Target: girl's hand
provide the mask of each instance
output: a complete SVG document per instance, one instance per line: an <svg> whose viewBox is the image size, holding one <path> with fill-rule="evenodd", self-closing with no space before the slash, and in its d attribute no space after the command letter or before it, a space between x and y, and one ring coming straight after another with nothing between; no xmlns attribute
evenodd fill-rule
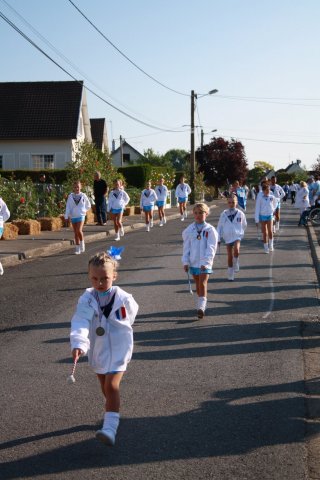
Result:
<svg viewBox="0 0 320 480"><path fill-rule="evenodd" d="M77 362L82 354L83 354L83 351L80 349L76 348L72 350L72 357L74 362Z"/></svg>
<svg viewBox="0 0 320 480"><path fill-rule="evenodd" d="M207 268L203 265L201 265L200 270L204 270Z"/></svg>
<svg viewBox="0 0 320 480"><path fill-rule="evenodd" d="M184 265L184 271L187 272L189 271L189 266L188 265Z"/></svg>

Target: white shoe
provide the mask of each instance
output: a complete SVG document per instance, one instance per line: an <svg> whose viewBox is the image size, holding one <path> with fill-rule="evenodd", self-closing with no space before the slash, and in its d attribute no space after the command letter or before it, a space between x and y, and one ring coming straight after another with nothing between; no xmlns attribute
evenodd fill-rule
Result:
<svg viewBox="0 0 320 480"><path fill-rule="evenodd" d="M77 255L82 253L81 252L80 245L76 245L75 250L75 252L73 252Z"/></svg>
<svg viewBox="0 0 320 480"><path fill-rule="evenodd" d="M234 279L234 269L232 267L228 267L228 281L233 281Z"/></svg>
<svg viewBox="0 0 320 480"><path fill-rule="evenodd" d="M125 234L124 229L124 228L122 225L120 231L120 236L124 236L124 232Z"/></svg>
<svg viewBox="0 0 320 480"><path fill-rule="evenodd" d="M267 255L269 252L269 247L267 243L265 244L264 245L264 251Z"/></svg>
<svg viewBox="0 0 320 480"><path fill-rule="evenodd" d="M270 241L269 242L269 246L268 244L269 248L269 251L274 251L274 249L273 240L272 240Z"/></svg>
<svg viewBox="0 0 320 480"><path fill-rule="evenodd" d="M233 266L234 272L239 272L240 267L239 266L239 258L235 258L237 257L233 258Z"/></svg>
<svg viewBox="0 0 320 480"><path fill-rule="evenodd" d="M118 232L115 237L115 241L120 241L120 233Z"/></svg>
<svg viewBox="0 0 320 480"><path fill-rule="evenodd" d="M165 225L167 222L166 217L163 217L163 224Z"/></svg>
<svg viewBox="0 0 320 480"><path fill-rule="evenodd" d="M184 215L181 215L181 221L183 222L185 220Z"/></svg>
<svg viewBox="0 0 320 480"><path fill-rule="evenodd" d="M153 219L151 219L150 223L150 227L153 228Z"/></svg>
<svg viewBox="0 0 320 480"><path fill-rule="evenodd" d="M146 232L150 232L150 225L148 225L150 224L146 225Z"/></svg>
<svg viewBox="0 0 320 480"><path fill-rule="evenodd" d="M84 241L81 241L80 244L80 252L83 253L85 252L85 245Z"/></svg>
<svg viewBox="0 0 320 480"><path fill-rule="evenodd" d="M163 225L163 221L161 220L159 224L159 227L162 227Z"/></svg>
<svg viewBox="0 0 320 480"><path fill-rule="evenodd" d="M114 446L115 442L115 433L113 430L109 429L101 429L103 430L98 430L96 433L96 438L103 443L110 446Z"/></svg>
<svg viewBox="0 0 320 480"><path fill-rule="evenodd" d="M0 263L0 275L3 275L4 274L4 270L1 261Z"/></svg>

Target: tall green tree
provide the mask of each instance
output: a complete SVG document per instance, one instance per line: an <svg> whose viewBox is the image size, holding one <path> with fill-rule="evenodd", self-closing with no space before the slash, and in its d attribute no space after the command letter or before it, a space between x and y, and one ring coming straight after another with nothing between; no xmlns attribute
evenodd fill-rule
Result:
<svg viewBox="0 0 320 480"><path fill-rule="evenodd" d="M264 173L269 170L273 170L274 168L275 167L271 164L267 162L263 161L255 161L254 163L254 167L263 169Z"/></svg>
<svg viewBox="0 0 320 480"><path fill-rule="evenodd" d="M320 175L320 154L317 158L316 163L312 165L312 170L319 175Z"/></svg>
<svg viewBox="0 0 320 480"><path fill-rule="evenodd" d="M186 150L180 149L171 149L165 153L163 157L165 161L170 163L170 164L175 170L182 171L186 169L188 165L189 161L190 155Z"/></svg>
<svg viewBox="0 0 320 480"><path fill-rule="evenodd" d="M245 181L247 176L248 168L244 147L241 142L234 139L229 141L220 137L212 139L211 143L204 145L202 150L198 148L196 155L199 171L204 173L204 178L208 185L219 187L223 186L236 180Z"/></svg>
<svg viewBox="0 0 320 480"><path fill-rule="evenodd" d="M144 150L143 154L144 158L139 160L137 163L140 164L149 164L153 166L170 166L168 165L170 164L165 162L163 156L160 154L155 152L152 148L147 148L149 149Z"/></svg>

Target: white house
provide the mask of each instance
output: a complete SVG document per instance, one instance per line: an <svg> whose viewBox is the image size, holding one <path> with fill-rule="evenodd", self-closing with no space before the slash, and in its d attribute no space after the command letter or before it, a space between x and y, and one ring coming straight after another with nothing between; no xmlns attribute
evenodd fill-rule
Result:
<svg viewBox="0 0 320 480"><path fill-rule="evenodd" d="M296 162L291 162L291 163L285 170L286 173L290 174L297 173L302 173L306 171L301 167L301 160L297 159Z"/></svg>
<svg viewBox="0 0 320 480"><path fill-rule="evenodd" d="M128 143L124 140L122 143L122 153L120 145L117 149L113 149L111 154L112 158L112 162L115 167L120 167L121 165L121 152L122 154L123 161L122 166L126 166L131 165L144 158L142 154L135 149Z"/></svg>
<svg viewBox="0 0 320 480"><path fill-rule="evenodd" d="M16 82L0 83L0 169L12 170L21 169L37 169L64 168L66 164L74 159L76 142L87 141L92 142L91 127L88 112L85 89L82 81L59 81L57 82ZM103 148L107 147L107 139L104 126L101 134L101 119L94 119L99 121Z"/></svg>

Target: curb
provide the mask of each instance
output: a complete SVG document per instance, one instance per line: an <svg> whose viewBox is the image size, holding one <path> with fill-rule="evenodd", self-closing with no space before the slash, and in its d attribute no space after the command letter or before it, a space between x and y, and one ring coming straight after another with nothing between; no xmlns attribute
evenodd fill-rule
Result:
<svg viewBox="0 0 320 480"><path fill-rule="evenodd" d="M45 246L19 252L16 254L9 255L2 258L1 262L4 267L20 265L24 261L31 260L44 255L47 256L54 253L69 249L74 245L74 240L61 240ZM113 235L115 235L115 230L113 229L107 231L90 234L85 234L85 242L90 243L101 240L108 239ZM133 230L139 230L145 227L145 223L139 222L134 224L126 226L124 228L125 233L129 233ZM167 216L167 220L171 220L180 218L180 214L178 213ZM156 225L161 221L155 220L153 225Z"/></svg>
<svg viewBox="0 0 320 480"><path fill-rule="evenodd" d="M312 225L307 225L307 231L309 243L311 251L311 255L313 260L314 266L316 273L318 281L319 284L320 282L320 247L316 234Z"/></svg>

